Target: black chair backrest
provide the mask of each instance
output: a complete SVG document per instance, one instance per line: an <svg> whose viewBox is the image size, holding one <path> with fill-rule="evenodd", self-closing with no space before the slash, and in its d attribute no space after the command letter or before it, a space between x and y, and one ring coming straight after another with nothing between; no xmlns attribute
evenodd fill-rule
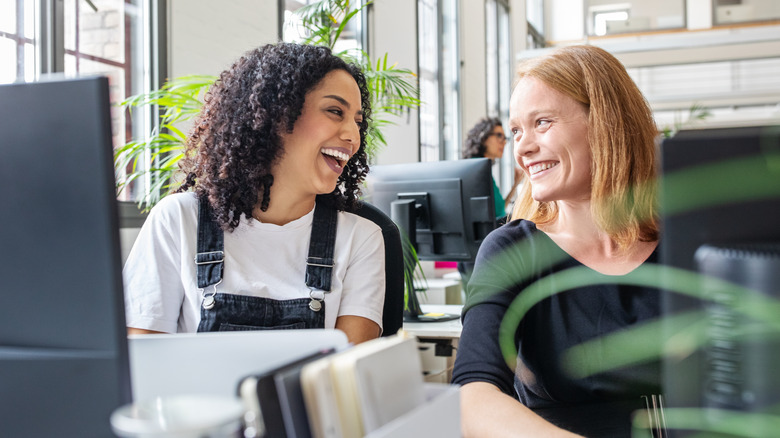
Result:
<svg viewBox="0 0 780 438"><path fill-rule="evenodd" d="M383 336L394 335L403 326L404 294L404 271L403 250L400 233L398 228L391 218L376 207L366 202L362 202L354 213L379 225L382 231L385 247L385 265L386 287L383 314Z"/></svg>

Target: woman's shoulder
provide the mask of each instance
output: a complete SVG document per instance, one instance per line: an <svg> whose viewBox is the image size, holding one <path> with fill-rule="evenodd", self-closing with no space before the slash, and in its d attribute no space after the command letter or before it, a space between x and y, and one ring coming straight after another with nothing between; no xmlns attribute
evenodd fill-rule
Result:
<svg viewBox="0 0 780 438"><path fill-rule="evenodd" d="M194 192L181 192L179 193L173 193L164 197L155 205L154 209L161 210L166 210L186 208L196 208L198 204L198 200Z"/></svg>
<svg viewBox="0 0 780 438"><path fill-rule="evenodd" d="M539 234L536 224L530 221L522 219L517 219L509 222L494 230L488 235L483 243L489 246L493 245L504 246L526 240L533 239Z"/></svg>
<svg viewBox="0 0 780 438"><path fill-rule="evenodd" d="M338 211L339 223L339 228L353 229L358 234L369 234L377 232L381 232L381 226L375 222L365 217L363 217L353 212L345 211Z"/></svg>
<svg viewBox="0 0 780 438"><path fill-rule="evenodd" d="M175 218L180 218L185 215L197 214L198 202L196 195L191 192L186 192L182 193L176 193L170 194L162 198L152 209L149 214L149 220L164 220L168 221Z"/></svg>
<svg viewBox="0 0 780 438"><path fill-rule="evenodd" d="M499 258L506 259L508 264L516 266L525 266L529 269L539 269L543 266L552 266L567 258L566 254L545 234L538 229L535 223L527 220L513 220L490 233L480 246L478 260Z"/></svg>

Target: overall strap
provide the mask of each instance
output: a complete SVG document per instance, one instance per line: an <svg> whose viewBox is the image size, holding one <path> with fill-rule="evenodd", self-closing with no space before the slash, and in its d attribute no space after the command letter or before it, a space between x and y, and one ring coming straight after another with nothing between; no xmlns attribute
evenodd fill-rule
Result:
<svg viewBox="0 0 780 438"><path fill-rule="evenodd" d="M324 291L330 291L332 274L334 263L334 252L337 224L337 210L326 202L317 202L315 207L307 261L306 278L307 287Z"/></svg>
<svg viewBox="0 0 780 438"><path fill-rule="evenodd" d="M202 289L221 282L224 266L224 232L213 218L213 214L208 200L204 197L199 199L198 221L197 234L197 252L195 260L197 267L197 279L198 287Z"/></svg>
<svg viewBox="0 0 780 438"><path fill-rule="evenodd" d="M331 286L332 271L334 263L334 252L337 222L337 210L323 202L318 202L315 207L307 263L306 276L305 280L308 287L329 292ZM199 199L197 242L197 253L196 258L198 287L202 289L218 283L222 280L224 265L224 232L214 220L210 206L206 199Z"/></svg>

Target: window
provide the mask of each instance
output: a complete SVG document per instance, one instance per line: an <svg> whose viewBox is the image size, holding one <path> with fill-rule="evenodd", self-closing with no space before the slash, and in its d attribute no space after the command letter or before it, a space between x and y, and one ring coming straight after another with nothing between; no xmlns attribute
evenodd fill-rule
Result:
<svg viewBox="0 0 780 438"><path fill-rule="evenodd" d="M299 17L295 15L295 11L303 7L320 2L320 0L280 0L281 20L280 27L281 33L280 38L286 42L299 42L304 40L308 36L307 31L303 25ZM339 52L347 50L361 50L367 46L366 17L364 9L349 20L339 39L334 46L334 52ZM359 4L363 4L363 2L355 2Z"/></svg>
<svg viewBox="0 0 780 438"><path fill-rule="evenodd" d="M505 0L488 0L486 4L486 22L487 114L491 117L499 117L506 129L509 119L509 103L511 92L513 65L512 60L509 7ZM514 159L512 153L511 145L507 145L499 166L494 167L495 178L499 183L501 187L511 187L514 179Z"/></svg>
<svg viewBox="0 0 780 438"><path fill-rule="evenodd" d="M68 77L83 75L104 75L109 78L111 103L117 103L132 95L160 86L152 76L157 63L152 64L152 18L164 10L164 4L154 0L41 0L0 0L0 83L10 83L18 80L33 81L47 73L63 73ZM113 145L117 147L150 131L151 115L137 112L130 119L119 107L112 107ZM140 180L121 194L121 200L133 200L144 190Z"/></svg>
<svg viewBox="0 0 780 438"><path fill-rule="evenodd" d="M546 46L545 36L544 9L544 0L526 0L526 15L528 30L527 40L526 45L528 49L542 48Z"/></svg>
<svg viewBox="0 0 780 438"><path fill-rule="evenodd" d="M0 83L12 83L18 78L31 82L35 77L34 65L35 29L33 2L21 0L0 0L0 62Z"/></svg>
<svg viewBox="0 0 780 438"><path fill-rule="evenodd" d="M460 62L457 35L458 23L457 4L456 0L418 0L418 56L421 105L420 110L420 161L435 161L445 159L458 159L460 155Z"/></svg>
<svg viewBox="0 0 780 438"><path fill-rule="evenodd" d="M488 0L486 4L486 47L487 85L487 114L492 117L498 117L504 120L508 120L508 103L511 85L512 57L510 43L509 14L508 6L505 2L498 0Z"/></svg>

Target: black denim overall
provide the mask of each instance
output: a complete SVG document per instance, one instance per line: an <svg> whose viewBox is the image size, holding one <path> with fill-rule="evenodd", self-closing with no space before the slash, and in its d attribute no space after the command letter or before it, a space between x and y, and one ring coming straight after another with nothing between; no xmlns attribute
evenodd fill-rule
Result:
<svg viewBox="0 0 780 438"><path fill-rule="evenodd" d="M201 198L199 205L196 265L198 286L203 294L203 302L201 308L201 319L197 332L285 329L324 328L325 314L324 294L330 291L337 220L337 211L323 202L316 202L313 220L305 281L310 290L310 297L286 300L281 300L216 292L216 286L221 282L224 268L224 232L214 220L209 203ZM205 290L213 286L210 291Z"/></svg>

